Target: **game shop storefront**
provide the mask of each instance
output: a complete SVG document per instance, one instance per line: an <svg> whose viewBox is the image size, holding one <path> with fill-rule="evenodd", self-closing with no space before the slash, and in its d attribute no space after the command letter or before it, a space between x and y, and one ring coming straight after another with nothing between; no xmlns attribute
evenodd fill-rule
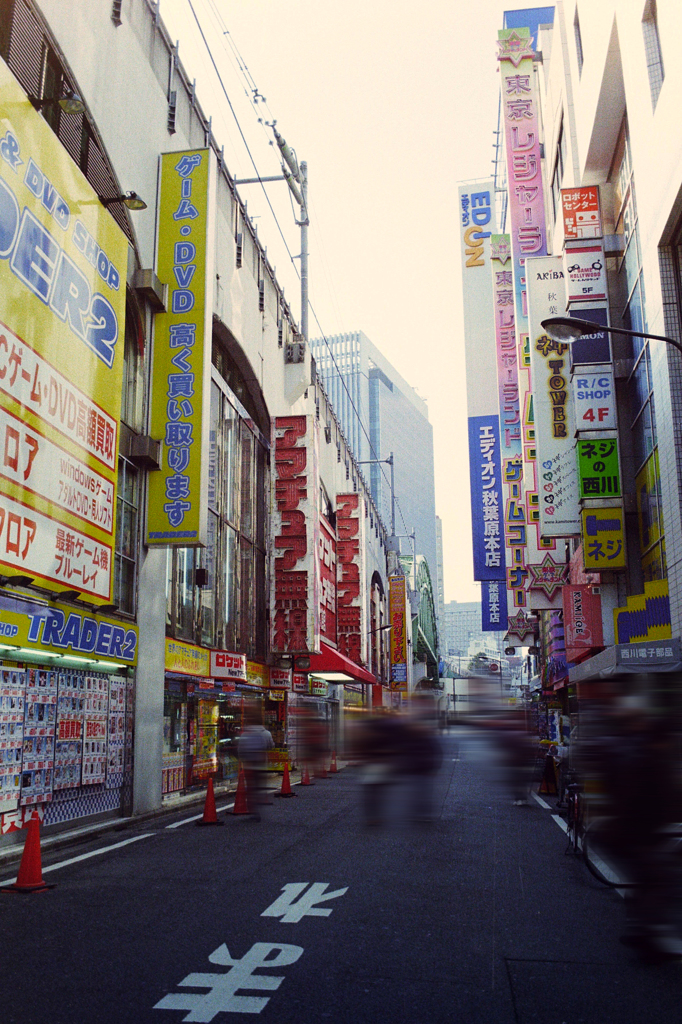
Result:
<svg viewBox="0 0 682 1024"><path fill-rule="evenodd" d="M236 783L238 771L237 740L245 725L251 723L263 724L272 734L275 746L269 757L269 765L274 770L280 770L286 757L286 680L278 679L276 671L265 665L250 661L242 654L212 650L167 638L164 695L164 720L162 782L163 799L204 785L210 776L218 783Z"/></svg>
<svg viewBox="0 0 682 1024"><path fill-rule="evenodd" d="M3 836L19 831L36 811L46 827L94 815L129 813L132 787L132 749L135 686L134 671L137 655L137 629L132 625L53 603L48 605L0 593L0 830Z"/></svg>

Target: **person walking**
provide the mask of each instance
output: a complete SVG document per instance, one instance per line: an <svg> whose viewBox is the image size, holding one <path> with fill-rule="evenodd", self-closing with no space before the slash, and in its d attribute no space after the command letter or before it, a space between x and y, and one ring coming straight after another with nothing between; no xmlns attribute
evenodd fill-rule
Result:
<svg viewBox="0 0 682 1024"><path fill-rule="evenodd" d="M267 756L267 752L275 746L271 733L260 722L249 722L244 728L238 740L237 746L239 759L244 768L246 787L246 796L248 809L253 820L261 821L259 807L265 803Z"/></svg>

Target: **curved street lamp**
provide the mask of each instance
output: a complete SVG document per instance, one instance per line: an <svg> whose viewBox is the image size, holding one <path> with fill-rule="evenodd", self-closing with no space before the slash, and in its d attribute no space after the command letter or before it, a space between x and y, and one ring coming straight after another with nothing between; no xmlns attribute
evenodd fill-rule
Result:
<svg viewBox="0 0 682 1024"><path fill-rule="evenodd" d="M674 339L641 331L634 331L622 328L616 328L610 327L590 321L571 317L554 317L541 321L541 325L551 339L561 343L571 343L584 336L602 332L659 340L670 344L682 354L682 344Z"/></svg>

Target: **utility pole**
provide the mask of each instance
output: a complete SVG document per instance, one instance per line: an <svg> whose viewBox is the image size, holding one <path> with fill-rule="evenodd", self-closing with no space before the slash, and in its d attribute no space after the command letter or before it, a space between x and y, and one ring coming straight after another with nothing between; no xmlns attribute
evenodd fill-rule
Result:
<svg viewBox="0 0 682 1024"><path fill-rule="evenodd" d="M301 333L307 346L309 338L308 319L309 291L308 264L308 228L310 223L307 202L308 185L307 172L307 162L301 161L300 168L294 151L290 148L273 123L271 125L282 159L282 175L268 176L235 180L236 186L285 180L301 212L301 219L295 221L301 230L301 251L300 255L301 265L301 317L300 321Z"/></svg>

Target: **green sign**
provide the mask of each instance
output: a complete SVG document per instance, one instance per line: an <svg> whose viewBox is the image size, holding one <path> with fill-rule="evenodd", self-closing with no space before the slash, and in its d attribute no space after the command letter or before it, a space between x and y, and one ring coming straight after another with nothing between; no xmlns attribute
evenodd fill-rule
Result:
<svg viewBox="0 0 682 1024"><path fill-rule="evenodd" d="M581 498L617 497L621 494L617 437L612 437L596 440L578 440L577 451Z"/></svg>

